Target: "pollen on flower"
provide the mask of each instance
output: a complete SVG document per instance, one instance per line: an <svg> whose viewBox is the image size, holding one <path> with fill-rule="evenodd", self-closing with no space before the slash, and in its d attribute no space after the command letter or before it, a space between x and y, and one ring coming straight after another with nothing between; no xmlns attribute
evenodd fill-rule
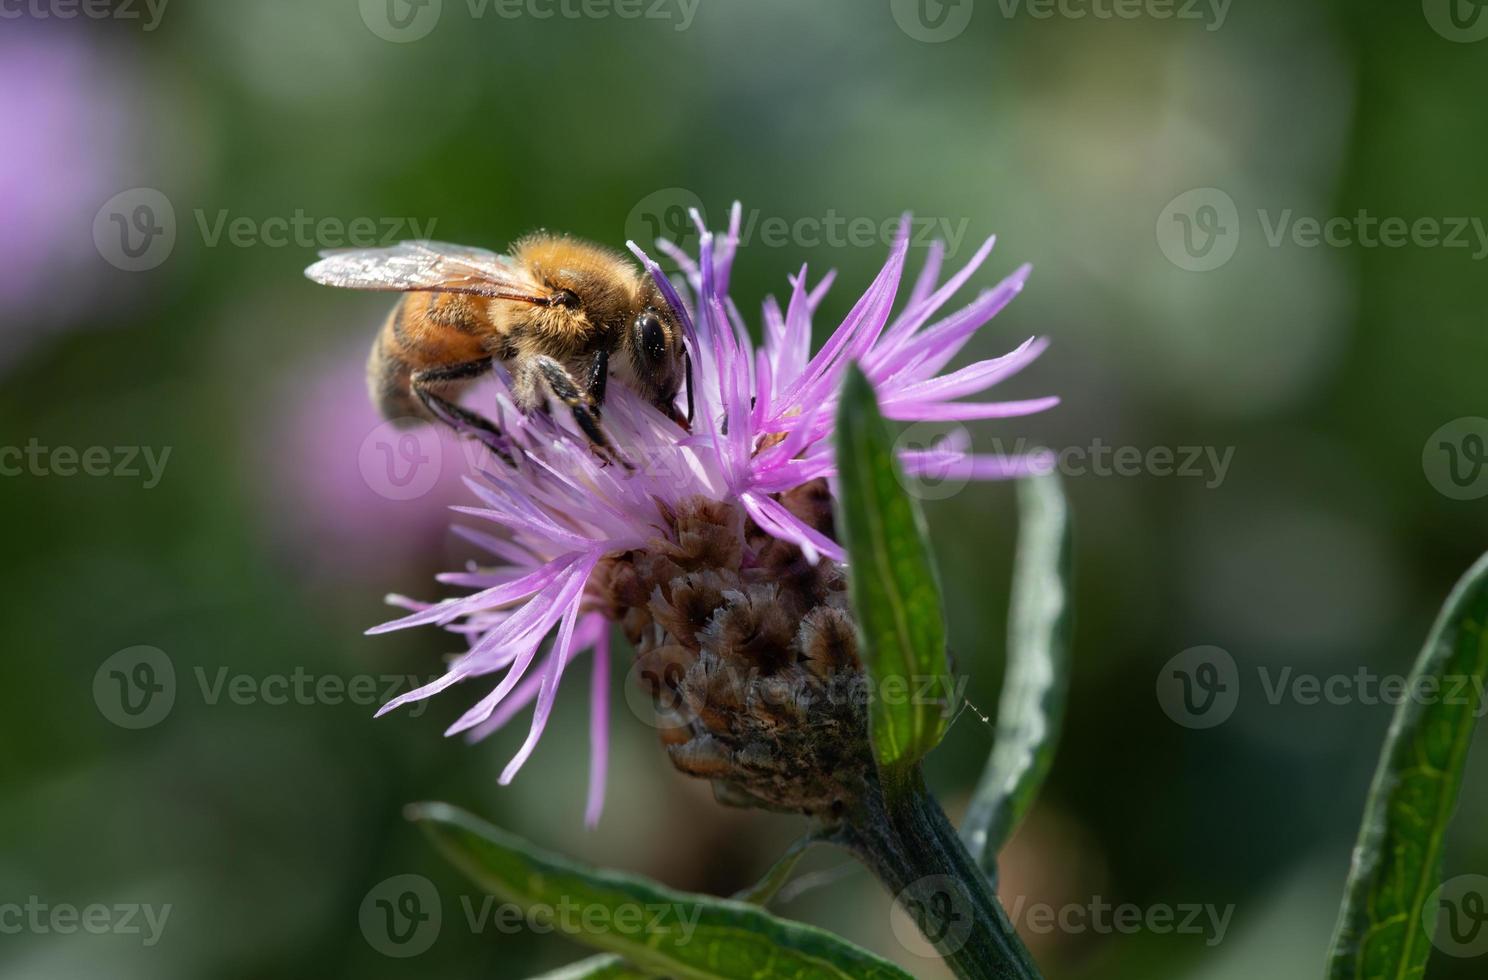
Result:
<svg viewBox="0 0 1488 980"><path fill-rule="evenodd" d="M906 217L885 266L820 350L811 355L812 320L831 276L812 286L803 267L784 306L769 298L763 308L762 343L756 346L728 290L741 213L736 204L726 234L703 232L697 257L659 242L684 271L675 284L638 248L631 246L678 317L694 369L690 385L696 416L690 431L622 386L610 389L604 428L633 466L608 466L593 457L587 439L562 413L525 415L517 411L506 379L497 376L492 417L509 437L510 465L496 459L469 485L478 505L456 509L502 530L456 529L493 556L493 566L440 576L472 593L434 604L398 599L411 613L374 631L431 623L463 635L469 646L439 680L392 700L384 710L499 673L501 679L449 729L479 739L534 705L528 737L500 778L508 783L531 755L550 717L564 672L578 654L592 649L590 823L598 819L606 775L610 631L617 625L629 641L656 703L662 742L678 770L710 781L726 802L819 814L830 813L871 767L865 689L833 515L834 446L831 438L839 388L848 364L858 363L876 388L886 416L907 421L1002 419L1043 411L1058 399L962 402L1031 364L1047 344L1032 337L1007 354L941 374L966 343L1017 294L1029 274L1026 265L949 315L939 313L991 253L990 239L963 268L941 282L942 246L933 246L911 288L899 303L908 243ZM974 455L963 438L899 456L906 473L997 480L1047 469L1047 457Z"/></svg>

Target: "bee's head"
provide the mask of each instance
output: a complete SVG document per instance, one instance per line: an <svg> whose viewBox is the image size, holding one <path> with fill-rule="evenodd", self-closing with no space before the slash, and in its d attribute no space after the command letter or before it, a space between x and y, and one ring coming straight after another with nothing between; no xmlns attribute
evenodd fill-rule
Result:
<svg viewBox="0 0 1488 980"><path fill-rule="evenodd" d="M685 352L681 327L671 309L659 296L653 294L626 327L625 343L638 390L673 419L677 417L675 402L685 376Z"/></svg>

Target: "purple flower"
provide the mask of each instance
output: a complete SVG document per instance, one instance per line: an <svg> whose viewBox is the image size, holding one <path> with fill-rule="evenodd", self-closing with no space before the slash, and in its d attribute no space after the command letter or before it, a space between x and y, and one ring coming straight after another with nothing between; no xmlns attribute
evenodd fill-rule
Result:
<svg viewBox="0 0 1488 980"><path fill-rule="evenodd" d="M906 215L883 269L819 352L810 356L811 320L833 276L810 285L803 266L784 309L771 297L764 304L764 344L756 348L727 290L741 216L736 203L727 233L718 237L704 229L696 259L665 242L658 243L686 274L687 299L640 248L630 245L681 319L694 366L695 423L689 433L623 387L610 389L604 425L634 468L604 464L568 418L520 414L500 378L493 417L515 446L516 467L495 462L468 484L481 504L455 510L502 526L504 536L462 526L456 532L492 553L498 565L439 575L440 582L476 591L434 604L391 598L413 612L370 633L432 623L465 635L469 645L439 680L389 701L382 713L465 681L500 673L500 681L448 729L482 738L536 702L528 737L499 779L508 784L531 754L549 719L563 674L577 654L592 649L592 775L586 819L592 826L601 811L606 771L609 637L613 611L593 582L595 570L611 556L668 544L676 532L669 515L700 498L740 506L764 533L798 546L808 562L845 560L841 546L783 505L779 496L813 480L836 478L832 433L839 387L848 364L858 362L874 385L886 416L907 422L1003 418L1036 413L1057 404L1057 397L997 402L960 401L1019 371L1044 351L1046 341L1030 338L1008 354L942 375L941 371L979 329L1019 292L1030 270L1025 266L954 313L932 320L984 261L994 244L989 238L963 269L939 283L944 248L936 242L897 317L891 315L904 271L909 223ZM1041 458L974 455L949 438L931 449L902 454L905 471L995 480L1042 469ZM543 656L539 651L556 626L556 638Z"/></svg>
<svg viewBox="0 0 1488 980"><path fill-rule="evenodd" d="M101 263L87 231L97 208L117 185L119 160L128 157L126 79L121 83L122 66L109 65L83 34L58 30L10 15L0 33L0 131L7 147L0 155L0 309L0 367L8 368L42 336L74 324L83 311L98 311L93 278Z"/></svg>
<svg viewBox="0 0 1488 980"><path fill-rule="evenodd" d="M344 585L348 578L363 580L389 566L440 567L437 546L449 539L447 502L462 493L461 476L472 471L466 459L477 451L444 426L400 432L384 421L366 396L366 338L355 337L305 361L281 375L270 409L247 420L245 438L265 479L257 482L253 502L270 546L285 556L285 564L311 588ZM394 451L402 438L412 438L418 447L414 465Z"/></svg>

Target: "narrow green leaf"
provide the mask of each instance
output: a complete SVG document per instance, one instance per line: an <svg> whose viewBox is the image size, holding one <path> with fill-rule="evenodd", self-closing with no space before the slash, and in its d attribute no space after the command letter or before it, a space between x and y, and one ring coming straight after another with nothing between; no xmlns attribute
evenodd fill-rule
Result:
<svg viewBox="0 0 1488 980"><path fill-rule="evenodd" d="M837 415L836 442L839 473L838 529L847 550L850 592L861 635L862 659L874 686L870 707L871 731L875 754L881 768L904 770L926 755L943 737L953 710L941 597L919 504L906 490L889 427L880 413L871 384L855 365L848 371Z"/></svg>
<svg viewBox="0 0 1488 980"><path fill-rule="evenodd" d="M531 979L534 980L652 980L653 974L638 970L628 965L622 957L612 954L599 954Z"/></svg>
<svg viewBox="0 0 1488 980"><path fill-rule="evenodd" d="M797 840L757 883L735 894L733 899L764 907L787 882L796 865L808 849L824 838L813 832ZM654 975L633 968L621 957L610 954L601 954L576 963L533 980L648 980Z"/></svg>
<svg viewBox="0 0 1488 980"><path fill-rule="evenodd" d="M1486 555L1463 577L1447 600L1410 675L1408 694L1396 708L1367 801L1330 955L1329 980L1416 980L1424 975L1433 937L1426 922L1427 905L1441 877L1445 832L1456 802L1488 666L1488 559Z"/></svg>
<svg viewBox="0 0 1488 980"><path fill-rule="evenodd" d="M764 907L768 904L788 881L796 866L807 850L823 839L818 833L812 832L795 841L757 883L736 893L733 899Z"/></svg>
<svg viewBox="0 0 1488 980"><path fill-rule="evenodd" d="M1058 476L1053 474L1021 480L1018 487L1020 521L1010 604L1006 672L998 708L995 744L960 832L970 852L989 874L994 873L997 855L1031 805L1052 763L1064 714L1072 620L1070 589L1072 549L1068 508Z"/></svg>
<svg viewBox="0 0 1488 980"><path fill-rule="evenodd" d="M589 946L622 956L635 969L680 980L742 980L764 976L804 980L848 980L852 978L908 978L899 968L823 930L775 917L756 907L738 901L675 891L643 878L614 871L590 869L537 848L448 804L432 803L410 807L409 814L456 866L483 888L531 912L536 906L558 911L550 916L554 928Z"/></svg>

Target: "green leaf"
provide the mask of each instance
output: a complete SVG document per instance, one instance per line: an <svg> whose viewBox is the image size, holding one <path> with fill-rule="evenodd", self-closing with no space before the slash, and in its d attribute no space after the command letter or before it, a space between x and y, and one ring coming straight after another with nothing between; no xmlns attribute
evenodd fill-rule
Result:
<svg viewBox="0 0 1488 980"><path fill-rule="evenodd" d="M1408 692L1395 711L1368 797L1330 956L1329 980L1411 980L1424 976L1432 938L1425 924L1425 909L1441 877L1445 833L1457 798L1488 665L1488 559L1485 555L1457 584L1437 619L1410 676Z"/></svg>
<svg viewBox="0 0 1488 980"><path fill-rule="evenodd" d="M734 899L761 906L766 905L787 882L796 865L808 849L823 838L814 832L795 841L786 852L757 883L735 894ZM609 954L600 954L532 980L648 980L654 975L633 968L621 957Z"/></svg>
<svg viewBox="0 0 1488 980"><path fill-rule="evenodd" d="M860 632L863 663L875 687L870 705L871 736L879 768L905 771L937 745L947 729L952 710L949 692L953 690L946 652L941 596L920 508L908 492L894 451L894 441L867 378L855 365L849 369L837 412L836 439L839 476L838 529L847 552L850 592ZM935 692L945 700L920 696L925 691Z"/></svg>
<svg viewBox="0 0 1488 980"><path fill-rule="evenodd" d="M535 914L534 908L548 908L553 927L582 943L622 956L634 969L683 980L741 980L763 976L810 980L848 980L852 978L909 978L899 968L823 930L775 917L756 907L738 901L676 891L634 875L588 868L548 853L447 804L431 803L410 807L409 814L456 866L484 889Z"/></svg>
<svg viewBox="0 0 1488 980"><path fill-rule="evenodd" d="M600 954L531 979L534 980L652 980L653 974L638 970L628 965L622 957L612 954Z"/></svg>
<svg viewBox="0 0 1488 980"><path fill-rule="evenodd" d="M1010 603L1006 674L1000 698L994 746L960 832L972 855L990 875L995 872L997 855L1031 805L1052 763L1064 714L1072 620L1070 589L1072 549L1068 508L1058 476L1051 474L1019 481L1020 523Z"/></svg>
<svg viewBox="0 0 1488 980"><path fill-rule="evenodd" d="M736 893L734 899L756 905L763 906L767 905L788 881L796 866L807 850L824 838L818 832L812 832L796 840L757 883Z"/></svg>

